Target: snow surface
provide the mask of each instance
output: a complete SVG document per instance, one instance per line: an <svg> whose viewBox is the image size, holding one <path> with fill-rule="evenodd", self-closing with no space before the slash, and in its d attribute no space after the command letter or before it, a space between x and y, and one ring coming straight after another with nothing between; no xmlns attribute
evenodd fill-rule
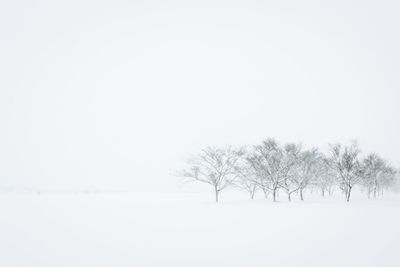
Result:
<svg viewBox="0 0 400 267"><path fill-rule="evenodd" d="M283 195L277 204L261 198L251 201L246 199L246 195L222 194L220 204L212 203L212 195L196 193L99 193L95 194L47 193L39 195L24 193L1 193L0 198L0 266L8 267L19 266L61 267L116 266L256 266L350 266L355 267L400 266L400 195L391 194L379 199L368 200L363 195L355 196L352 202L346 204L340 196L323 198L308 194L304 203L297 201L288 203Z"/></svg>

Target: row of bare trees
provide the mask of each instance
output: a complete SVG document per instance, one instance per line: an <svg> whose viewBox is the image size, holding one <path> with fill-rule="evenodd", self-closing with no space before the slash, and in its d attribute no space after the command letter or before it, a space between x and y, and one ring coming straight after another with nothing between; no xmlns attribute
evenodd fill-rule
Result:
<svg viewBox="0 0 400 267"><path fill-rule="evenodd" d="M215 194L215 201L218 202L220 192L229 187L233 187L247 191L253 200L256 191L261 191L266 198L271 197L274 202L278 199L279 194L285 193L290 202L294 194L298 195L300 199L304 200L304 190L320 191L321 195L332 194L335 189L339 189L349 202L353 188L357 186L369 196L376 197L394 185L396 180L396 170L385 160L375 153L363 156L357 144L353 143L349 145L336 144L330 145L329 153L324 154L316 148L306 150L301 144L293 143L281 144L273 138L269 138L257 145L250 147L235 148L228 146L220 148L210 146L188 160L187 165L181 175L192 180L208 184L213 187Z"/></svg>

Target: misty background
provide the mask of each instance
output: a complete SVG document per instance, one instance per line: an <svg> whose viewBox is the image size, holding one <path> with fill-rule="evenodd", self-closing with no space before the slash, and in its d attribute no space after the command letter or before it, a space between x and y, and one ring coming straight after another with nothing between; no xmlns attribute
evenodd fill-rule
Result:
<svg viewBox="0 0 400 267"><path fill-rule="evenodd" d="M399 3L394 1L183 1L17 1L0 2L0 189L19 188L53 190L95 189L100 190L174 190L181 187L180 179L173 175L187 157L205 146L230 144L239 145L256 143L267 137L275 137L282 141L293 141L326 148L329 143L357 139L365 152L376 151L398 167L400 163L400 135L399 114L400 84L398 76L400 70Z"/></svg>

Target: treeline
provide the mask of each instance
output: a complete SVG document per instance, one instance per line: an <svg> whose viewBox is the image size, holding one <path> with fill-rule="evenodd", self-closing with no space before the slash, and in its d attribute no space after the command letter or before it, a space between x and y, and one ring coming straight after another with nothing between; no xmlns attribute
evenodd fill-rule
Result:
<svg viewBox="0 0 400 267"><path fill-rule="evenodd" d="M247 191L253 200L256 191L261 191L266 198L271 197L275 202L282 191L290 202L294 194L304 201L304 190L318 190L322 196L339 190L344 196L346 201L350 200L353 188L357 186L370 198L382 195L384 191L395 185L397 172L391 164L376 153L363 155L356 142L349 145L336 144L330 145L329 153L324 154L318 148L306 149L301 144L293 143L281 144L272 138L268 138L256 146L236 148L231 146L221 147L209 147L202 150L187 161L187 167L182 172L182 176L193 180L211 185L215 193L215 201L218 202L220 192L229 187Z"/></svg>

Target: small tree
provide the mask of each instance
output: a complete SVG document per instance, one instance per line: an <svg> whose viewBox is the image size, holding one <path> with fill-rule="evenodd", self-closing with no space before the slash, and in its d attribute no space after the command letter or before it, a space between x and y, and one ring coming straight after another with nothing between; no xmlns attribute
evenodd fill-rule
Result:
<svg viewBox="0 0 400 267"><path fill-rule="evenodd" d="M249 193L251 201L252 199L253 201L256 192L258 188L257 178L253 170L246 161L237 169L238 174L238 178L235 184L238 188L245 191Z"/></svg>
<svg viewBox="0 0 400 267"><path fill-rule="evenodd" d="M234 149L229 146L228 147L222 148L209 147L202 150L199 154L188 160L189 167L183 170L183 176L194 180L200 182L208 184L213 187L215 195L215 201L218 202L220 192L229 186L233 185L238 175L238 162L244 153L242 149Z"/></svg>

